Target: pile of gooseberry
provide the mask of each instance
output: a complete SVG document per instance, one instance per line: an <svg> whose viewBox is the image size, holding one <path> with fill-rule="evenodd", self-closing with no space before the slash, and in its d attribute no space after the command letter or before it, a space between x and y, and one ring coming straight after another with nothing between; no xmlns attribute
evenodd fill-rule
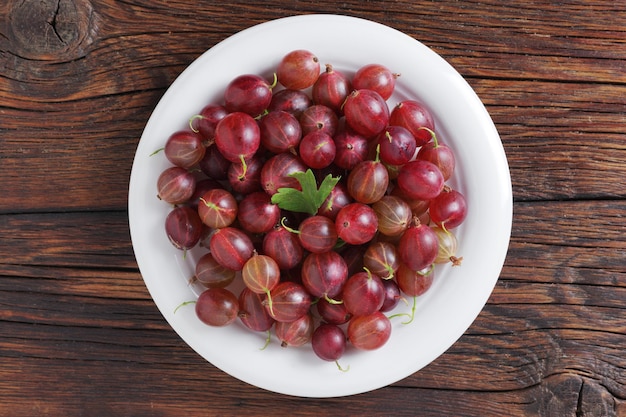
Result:
<svg viewBox="0 0 626 417"><path fill-rule="evenodd" d="M391 312L401 300L415 299L431 288L436 264L462 262L456 255L457 239L453 230L464 221L468 209L463 194L448 184L456 166L453 150L437 138L435 122L427 107L415 98L389 105L399 75L380 64L366 64L349 75L327 64L323 68L318 58L309 50L294 50L283 56L277 64L273 81L256 74L239 75L225 86L221 102L210 102L189 120L188 127L170 134L162 150L170 164L157 179L158 198L172 206L165 220L165 232L173 245L183 251L201 247L192 280L203 288L194 302L198 319L209 326L226 326L238 320L249 330L274 334L283 346L297 347L310 343L316 356L336 363L350 345L359 350L374 350L385 344L391 336Z"/></svg>

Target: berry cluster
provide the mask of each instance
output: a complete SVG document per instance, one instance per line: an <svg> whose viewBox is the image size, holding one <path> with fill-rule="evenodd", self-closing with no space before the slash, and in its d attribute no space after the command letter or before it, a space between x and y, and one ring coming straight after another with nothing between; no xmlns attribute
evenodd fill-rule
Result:
<svg viewBox="0 0 626 417"><path fill-rule="evenodd" d="M364 351L378 348L389 340L392 325L386 313L394 309L403 296L416 298L431 287L435 264L461 261L455 256L457 241L452 230L464 221L467 211L465 197L447 184L455 169L454 152L436 138L434 120L425 106L416 100L404 100L391 107L387 105L399 76L380 64L365 65L349 76L327 64L324 70L316 56L308 50L296 50L285 55L277 65L273 84L257 74L238 75L225 88L222 103L210 103L189 120L189 128L170 134L163 151L171 164L157 179L158 198L174 206L164 222L169 241L183 251L200 245L206 249L195 265L194 280L205 288L194 304L198 319L211 326L225 326L239 319L249 330L273 332L285 347L311 343L314 352L323 360L338 361L349 344ZM244 284L240 293L232 290L235 280Z"/></svg>

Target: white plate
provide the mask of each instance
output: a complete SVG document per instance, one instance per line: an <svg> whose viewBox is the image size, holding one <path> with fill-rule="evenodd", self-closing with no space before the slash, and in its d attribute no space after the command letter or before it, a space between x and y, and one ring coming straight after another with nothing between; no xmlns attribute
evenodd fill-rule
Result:
<svg viewBox="0 0 626 417"><path fill-rule="evenodd" d="M129 194L129 224L137 262L150 294L167 321L186 343L210 363L238 379L267 390L302 397L330 397L351 395L381 388L413 374L445 352L468 328L483 308L497 281L507 253L512 219L512 193L508 165L498 133L484 106L471 88L445 60L415 39L381 24L356 18L333 15L306 15L275 20L249 28L214 46L189 66L170 87L155 109L139 142L131 174ZM314 52L322 61L348 73L367 63L380 63L401 74L396 92L390 103L406 98L417 98L426 103L435 117L439 138L453 147L458 160L457 170L451 183L467 196L469 211L465 223L456 230L460 241L458 253L464 259L461 267L439 267L433 287L419 301L414 322L405 326L395 319L390 341L379 350L368 352L349 351L339 362L350 371L341 373L334 363L317 360L310 347L282 349L275 340L263 351L265 335L246 330L239 324L224 328L211 328L198 321L192 305L173 312L182 303L196 298L198 290L188 285L197 254L193 251L185 257L169 243L164 231L164 219L172 207L156 198L156 178L169 164L163 155L148 156L162 146L171 133L185 126L189 118L210 102L219 102L225 85L235 76L247 73L270 75L282 56L293 49L307 49Z"/></svg>

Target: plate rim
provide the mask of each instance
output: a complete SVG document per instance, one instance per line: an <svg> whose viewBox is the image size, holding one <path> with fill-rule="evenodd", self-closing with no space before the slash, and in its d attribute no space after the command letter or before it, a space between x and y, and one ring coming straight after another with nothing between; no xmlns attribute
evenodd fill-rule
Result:
<svg viewBox="0 0 626 417"><path fill-rule="evenodd" d="M349 26L368 27L373 30L379 30L397 37L403 37L421 51L429 51L430 59L439 60L439 64L448 67L458 76L457 87L465 90L464 94L473 97L476 112L486 116L487 123L483 127L487 129L490 137L497 137L499 148L491 151L499 155L496 169L498 173L506 172L506 176L500 179L503 193L500 199L500 203L505 212L501 224L502 234L506 236L506 247L495 254L496 264L492 271L498 271L495 277L489 282L490 289L480 294L481 307L474 316L458 324L462 330L437 357L444 353L459 339L480 313L497 282L506 257L511 232L513 211L512 202L512 189L508 165L500 137L486 109L474 91L458 72L443 58L419 41L402 32L378 22L352 16L329 14L309 14L279 18L254 25L223 40L207 50L186 67L170 86L156 105L147 123L137 147L130 176L128 201L129 223L135 256L143 279L155 303L168 323L189 346L208 361L227 373L245 382L270 391L303 397L336 397L356 394L384 387L418 371L426 365L407 370L402 376L396 372L393 376L379 379L377 383L370 382L332 393L323 390L306 392L300 387L280 386L273 384L260 384L250 373L243 372L235 367L218 366L198 350L195 342L179 332L178 323L165 308L158 291L154 287L154 283L144 276L146 257L140 251L137 245L140 239L137 224L139 207L137 202L133 199L140 179L135 168L141 165L136 160L146 155L139 153L145 143L144 138L153 128L155 117L160 117L164 103L168 101L178 87L183 84L190 75L207 60L232 44L242 39L280 26L285 23L294 24L324 24L341 22Z"/></svg>

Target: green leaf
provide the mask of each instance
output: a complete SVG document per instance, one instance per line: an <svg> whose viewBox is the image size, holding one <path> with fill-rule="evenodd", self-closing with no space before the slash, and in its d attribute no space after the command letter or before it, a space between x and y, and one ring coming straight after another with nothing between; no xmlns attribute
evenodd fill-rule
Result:
<svg viewBox="0 0 626 417"><path fill-rule="evenodd" d="M294 212L301 212L315 215L322 204L340 179L340 177L333 177L329 173L323 180L318 190L316 178L312 170L310 168L305 172L296 172L290 175L297 179L301 186L301 190L293 188L279 188L276 194L273 195L271 201L282 209Z"/></svg>
<svg viewBox="0 0 626 417"><path fill-rule="evenodd" d="M339 181L341 177L334 177L329 173L324 179L320 185L317 195L317 208L319 209Z"/></svg>
<svg viewBox="0 0 626 417"><path fill-rule="evenodd" d="M279 188L277 193L273 195L271 201L282 209L294 212L303 212L308 213L312 211L312 207L306 199L301 191L293 188Z"/></svg>

